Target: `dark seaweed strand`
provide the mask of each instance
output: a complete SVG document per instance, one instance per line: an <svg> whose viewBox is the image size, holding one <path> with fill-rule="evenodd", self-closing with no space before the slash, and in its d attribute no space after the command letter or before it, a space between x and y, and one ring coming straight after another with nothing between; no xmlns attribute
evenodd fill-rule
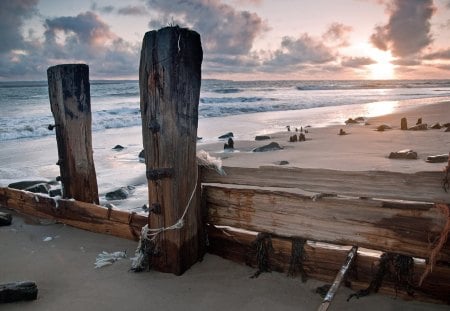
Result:
<svg viewBox="0 0 450 311"><path fill-rule="evenodd" d="M302 277L302 282L306 282L307 276L303 263L306 258L306 254L304 251L304 246L306 243L306 239L294 238L292 241L291 256L290 263L287 275L293 277L295 277L300 271L301 279Z"/></svg>
<svg viewBox="0 0 450 311"><path fill-rule="evenodd" d="M409 296L414 296L414 287L413 283L414 271L414 261L412 257L398 254L394 258L395 285L396 295L398 289L405 289Z"/></svg>
<svg viewBox="0 0 450 311"><path fill-rule="evenodd" d="M261 273L266 272L271 272L269 258L269 253L273 252L273 248L271 239L271 235L267 233L259 233L254 241L251 243L250 248L251 249L250 253L256 255L256 258L258 270L250 278L257 278ZM247 265L249 262L247 259Z"/></svg>
<svg viewBox="0 0 450 311"><path fill-rule="evenodd" d="M351 298L355 297L358 299L368 295L372 292L378 292L379 288L380 288L383 281L384 277L389 270L389 265L391 261L392 263L393 258L393 254L389 253L383 253L380 258L378 269L374 277L367 288L360 290L355 293L351 294L347 299L349 302Z"/></svg>

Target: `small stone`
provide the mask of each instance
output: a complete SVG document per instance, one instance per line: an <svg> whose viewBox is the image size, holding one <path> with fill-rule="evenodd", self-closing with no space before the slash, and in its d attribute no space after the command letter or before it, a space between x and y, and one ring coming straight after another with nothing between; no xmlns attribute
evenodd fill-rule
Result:
<svg viewBox="0 0 450 311"><path fill-rule="evenodd" d="M450 126L449 127L448 126L444 132L450 132Z"/></svg>
<svg viewBox="0 0 450 311"><path fill-rule="evenodd" d="M124 147L120 145L117 145L113 147L112 150L119 151L123 150L124 148Z"/></svg>
<svg viewBox="0 0 450 311"><path fill-rule="evenodd" d="M279 144L275 142L271 142L270 144L256 148L251 151L256 152L264 152L277 150L281 150L283 149Z"/></svg>
<svg viewBox="0 0 450 311"><path fill-rule="evenodd" d="M441 126L443 127L450 127L450 122L448 123L446 123Z"/></svg>
<svg viewBox="0 0 450 311"><path fill-rule="evenodd" d="M426 123L421 123L423 124L419 124L411 127L408 129L414 131L420 131L429 129L428 128L428 127Z"/></svg>
<svg viewBox="0 0 450 311"><path fill-rule="evenodd" d="M365 118L363 117L358 117L354 119L355 121L360 122L364 122L365 120Z"/></svg>
<svg viewBox="0 0 450 311"><path fill-rule="evenodd" d="M449 158L449 155L447 154L442 154L440 155L428 156L426 162L431 163L443 163L448 162Z"/></svg>
<svg viewBox="0 0 450 311"><path fill-rule="evenodd" d="M284 160L281 161L277 164L282 165L287 165L290 163L288 161Z"/></svg>
<svg viewBox="0 0 450 311"><path fill-rule="evenodd" d="M442 127L438 121L437 123L436 123L432 125L431 124L431 129L441 129Z"/></svg>
<svg viewBox="0 0 450 311"><path fill-rule="evenodd" d="M409 149L404 149L406 150L401 150L397 152L391 152L389 156L390 159L417 159L417 152L413 151Z"/></svg>
<svg viewBox="0 0 450 311"><path fill-rule="evenodd" d="M223 135L219 136L219 139L225 139L229 138L234 137L233 133L231 132L229 132Z"/></svg>
<svg viewBox="0 0 450 311"><path fill-rule="evenodd" d="M407 124L407 120L404 116L401 120L401 130L407 130L408 128Z"/></svg>
<svg viewBox="0 0 450 311"><path fill-rule="evenodd" d="M123 200L125 199L134 191L135 187L131 186L126 186L128 187L122 187L114 191L108 192L105 196L107 200Z"/></svg>
<svg viewBox="0 0 450 311"><path fill-rule="evenodd" d="M7 226L11 225L12 221L12 215L10 213L0 212L0 226Z"/></svg>
<svg viewBox="0 0 450 311"><path fill-rule="evenodd" d="M290 142L297 142L298 140L298 138L296 134L292 136L290 136L289 141Z"/></svg>
<svg viewBox="0 0 450 311"><path fill-rule="evenodd" d="M344 124L356 124L359 122L351 118L350 118L344 122L346 123Z"/></svg>
<svg viewBox="0 0 450 311"><path fill-rule="evenodd" d="M198 137L197 135L197 141L202 140L202 137Z"/></svg>
<svg viewBox="0 0 450 311"><path fill-rule="evenodd" d="M291 125L287 125L286 127L288 132L290 132L291 131L290 126Z"/></svg>
<svg viewBox="0 0 450 311"><path fill-rule="evenodd" d="M341 128L338 134L339 135L347 135L347 133L342 129Z"/></svg>
<svg viewBox="0 0 450 311"><path fill-rule="evenodd" d="M417 119L416 125L418 125L422 124L422 118L418 118L418 121Z"/></svg>
<svg viewBox="0 0 450 311"><path fill-rule="evenodd" d="M391 127L387 125L383 124L377 127L377 131L384 131L388 129L391 129Z"/></svg>
<svg viewBox="0 0 450 311"><path fill-rule="evenodd" d="M304 133L300 133L299 137L299 141L302 142L302 141L306 141L306 137Z"/></svg>
<svg viewBox="0 0 450 311"><path fill-rule="evenodd" d="M260 136L255 136L255 141L259 141L272 139L271 138L271 137L266 135L258 135Z"/></svg>
<svg viewBox="0 0 450 311"><path fill-rule="evenodd" d="M144 149L142 150L141 151L138 156L140 162L145 162L145 153Z"/></svg>
<svg viewBox="0 0 450 311"><path fill-rule="evenodd" d="M50 189L48 193L50 197L62 196L62 190L59 188L55 189Z"/></svg>
<svg viewBox="0 0 450 311"><path fill-rule="evenodd" d="M228 138L228 142L224 144L224 150L229 149L234 149L234 142L232 138L230 138L232 137Z"/></svg>

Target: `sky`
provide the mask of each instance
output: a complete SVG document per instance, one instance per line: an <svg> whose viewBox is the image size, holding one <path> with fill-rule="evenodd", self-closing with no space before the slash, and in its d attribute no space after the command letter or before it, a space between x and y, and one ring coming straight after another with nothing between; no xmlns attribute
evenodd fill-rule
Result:
<svg viewBox="0 0 450 311"><path fill-rule="evenodd" d="M72 63L85 63L90 66L90 79L137 79L142 38L146 32L171 25L177 25L197 31L201 36L203 51L202 78L241 80L275 80L410 79L450 79L450 0L128 0L0 0L0 81L46 80L46 68L57 64Z"/></svg>

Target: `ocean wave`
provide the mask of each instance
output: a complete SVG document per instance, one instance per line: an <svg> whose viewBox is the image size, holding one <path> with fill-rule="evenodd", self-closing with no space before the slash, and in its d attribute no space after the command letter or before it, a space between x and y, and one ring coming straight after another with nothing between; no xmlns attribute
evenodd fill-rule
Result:
<svg viewBox="0 0 450 311"><path fill-rule="evenodd" d="M222 89L214 89L212 92L216 93L225 94L237 93L242 92L242 90L237 88L224 88Z"/></svg>
<svg viewBox="0 0 450 311"><path fill-rule="evenodd" d="M233 103L251 103L265 101L274 101L278 100L274 98L254 97L204 97L200 99L200 103L207 104L214 104Z"/></svg>

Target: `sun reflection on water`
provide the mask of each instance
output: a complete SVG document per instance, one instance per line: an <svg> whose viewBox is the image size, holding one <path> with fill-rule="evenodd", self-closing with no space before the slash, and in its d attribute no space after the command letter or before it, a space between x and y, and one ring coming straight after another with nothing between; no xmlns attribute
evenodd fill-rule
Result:
<svg viewBox="0 0 450 311"><path fill-rule="evenodd" d="M369 103L366 108L367 110L367 117L375 117L388 114L393 113L395 109L398 105L398 101L381 101L379 102Z"/></svg>

